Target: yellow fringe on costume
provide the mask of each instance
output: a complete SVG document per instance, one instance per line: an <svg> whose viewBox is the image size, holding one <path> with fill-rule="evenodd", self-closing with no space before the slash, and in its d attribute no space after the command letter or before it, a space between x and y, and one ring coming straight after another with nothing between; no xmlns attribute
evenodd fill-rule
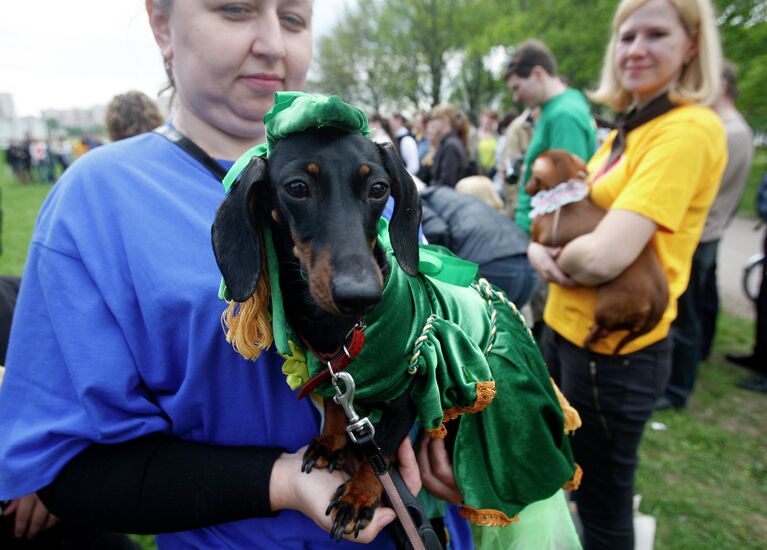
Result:
<svg viewBox="0 0 767 550"><path fill-rule="evenodd" d="M576 463L576 469L573 475L572 479L563 485L562 489L568 491L577 490L581 482L583 472L580 466Z"/></svg>
<svg viewBox="0 0 767 550"><path fill-rule="evenodd" d="M263 269L255 293L246 301L241 303L230 301L228 306L222 314L222 324L226 332L226 338L233 346L235 350L247 359L255 360L260 356L261 352L269 347L273 340L271 317L269 313L270 295L269 278Z"/></svg>
<svg viewBox="0 0 767 550"><path fill-rule="evenodd" d="M494 398L496 393L494 381L486 381L484 382L477 382L476 387L476 399L473 405L465 407L452 407L443 412L443 420L439 427L425 431L432 439L444 439L448 433L445 424L463 414L469 413L474 414L481 411L490 404Z"/></svg>
<svg viewBox="0 0 767 550"><path fill-rule="evenodd" d="M556 394L564 415L564 432L567 434L572 434L577 429L581 427L582 423L579 414L576 409L571 406L552 378L551 382Z"/></svg>
<svg viewBox="0 0 767 550"><path fill-rule="evenodd" d="M476 509L463 504L459 510L459 514L465 519L475 525L493 527L505 527L519 520L518 514L511 518L501 511L492 509Z"/></svg>

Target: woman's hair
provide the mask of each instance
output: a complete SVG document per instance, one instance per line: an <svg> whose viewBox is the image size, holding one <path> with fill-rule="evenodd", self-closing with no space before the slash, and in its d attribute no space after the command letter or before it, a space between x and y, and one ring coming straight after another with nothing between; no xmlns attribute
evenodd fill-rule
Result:
<svg viewBox="0 0 767 550"><path fill-rule="evenodd" d="M164 69L166 74L167 80L158 91L158 96L159 96L169 91L171 92L170 101L171 105L174 102L176 93L175 82L172 71L172 65L169 59L164 59ZM172 8L173 0L153 0L155 8L165 13L168 17Z"/></svg>
<svg viewBox="0 0 767 550"><path fill-rule="evenodd" d="M492 180L485 176L470 176L462 179L457 182L455 189L458 192L469 195L481 200L493 208L499 211L503 211L504 205L497 192L493 184Z"/></svg>
<svg viewBox="0 0 767 550"><path fill-rule="evenodd" d="M673 103L697 103L709 106L717 99L720 85L722 56L720 41L711 0L667 0L673 5L688 36L697 40L698 52L682 69L681 74L671 88L668 95ZM622 0L615 13L612 23L612 34L605 54L599 86L596 90L588 94L593 101L607 105L617 111L622 111L632 104L633 96L621 85L616 68L616 51L619 39L618 34L619 28L632 13L647 0Z"/></svg>
<svg viewBox="0 0 767 550"><path fill-rule="evenodd" d="M107 108L105 120L108 133L112 142L152 130L163 124L164 118L156 102L140 91L130 91L126 93L117 95L112 99Z"/></svg>
<svg viewBox="0 0 767 550"><path fill-rule="evenodd" d="M469 123L468 119L464 113L454 105L447 103L443 103L434 107L429 115L430 119L444 117L448 119L451 129L460 139L465 148L468 152L469 127Z"/></svg>

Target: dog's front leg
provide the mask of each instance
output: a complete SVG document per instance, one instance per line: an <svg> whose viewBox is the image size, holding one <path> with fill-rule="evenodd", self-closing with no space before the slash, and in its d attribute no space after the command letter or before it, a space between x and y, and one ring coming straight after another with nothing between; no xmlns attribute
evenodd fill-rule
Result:
<svg viewBox="0 0 767 550"><path fill-rule="evenodd" d="M383 488L370 463L366 460L361 463L353 478L340 485L333 499L327 509L326 513L330 514L334 508L336 512L330 535L338 541L345 534L352 534L356 537L361 529L365 528L370 522L376 508L380 504Z"/></svg>
<svg viewBox="0 0 767 550"><path fill-rule="evenodd" d="M325 398L324 403L324 424L322 434L314 438L304 455L302 470L308 473L315 467L322 469L326 468L330 471L343 468L346 462L347 435L346 428L348 420L342 408L334 403L331 398Z"/></svg>
<svg viewBox="0 0 767 550"><path fill-rule="evenodd" d="M370 523L374 512L381 502L383 487L369 461L363 458L352 479L339 487L327 510L327 514L335 510L335 516L330 535L338 539L346 533L355 536ZM376 442L388 466L392 463L399 447L414 424L417 414L410 392L406 392L394 400L376 404L381 409L381 420L375 425Z"/></svg>

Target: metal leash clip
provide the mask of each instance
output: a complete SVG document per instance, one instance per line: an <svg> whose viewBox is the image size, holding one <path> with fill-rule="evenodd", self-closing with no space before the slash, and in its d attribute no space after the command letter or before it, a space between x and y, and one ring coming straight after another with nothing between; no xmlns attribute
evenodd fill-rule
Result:
<svg viewBox="0 0 767 550"><path fill-rule="evenodd" d="M371 440L375 434L375 428L367 417L360 417L356 412L353 405L354 396L356 387L353 377L348 373L344 371L337 373L334 372L330 363L328 363L328 367L331 374L331 380L335 393L333 401L342 407L349 420L346 430L351 440L356 444L361 444ZM339 381L343 383L344 391L342 391L340 386Z"/></svg>

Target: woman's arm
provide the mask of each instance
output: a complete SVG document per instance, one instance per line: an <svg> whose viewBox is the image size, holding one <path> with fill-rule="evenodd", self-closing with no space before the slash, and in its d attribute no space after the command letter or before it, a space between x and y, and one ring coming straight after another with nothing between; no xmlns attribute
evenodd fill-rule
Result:
<svg viewBox="0 0 767 550"><path fill-rule="evenodd" d="M309 476L301 471L305 447L291 454L275 448L244 446L224 446L190 442L162 434L152 434L131 441L109 445L94 444L72 459L51 484L38 492L43 503L60 517L121 532L142 533L159 533L201 528L216 524L250 518L270 516L282 509L293 509L304 513L322 528L329 531L333 520L325 511L337 489L349 476L340 471L315 470ZM421 489L415 456L409 439L405 438L398 451L400 471L410 490L415 494ZM376 510L369 526L360 532L357 542L371 542L395 516L393 510L382 506Z"/></svg>
<svg viewBox="0 0 767 550"><path fill-rule="evenodd" d="M163 434L153 434L117 444L93 444L69 461L52 483L37 493L51 512L64 519L101 526L114 531L140 533L158 533L191 529L248 518L271 515L269 481L273 465L282 453L281 449L218 446L186 441Z"/></svg>
<svg viewBox="0 0 767 550"><path fill-rule="evenodd" d="M594 286L602 284L615 278L633 263L650 240L657 229L657 224L645 216L627 210L616 209L609 211L593 231L575 239L564 247L556 260L558 266L576 282L586 286Z"/></svg>

